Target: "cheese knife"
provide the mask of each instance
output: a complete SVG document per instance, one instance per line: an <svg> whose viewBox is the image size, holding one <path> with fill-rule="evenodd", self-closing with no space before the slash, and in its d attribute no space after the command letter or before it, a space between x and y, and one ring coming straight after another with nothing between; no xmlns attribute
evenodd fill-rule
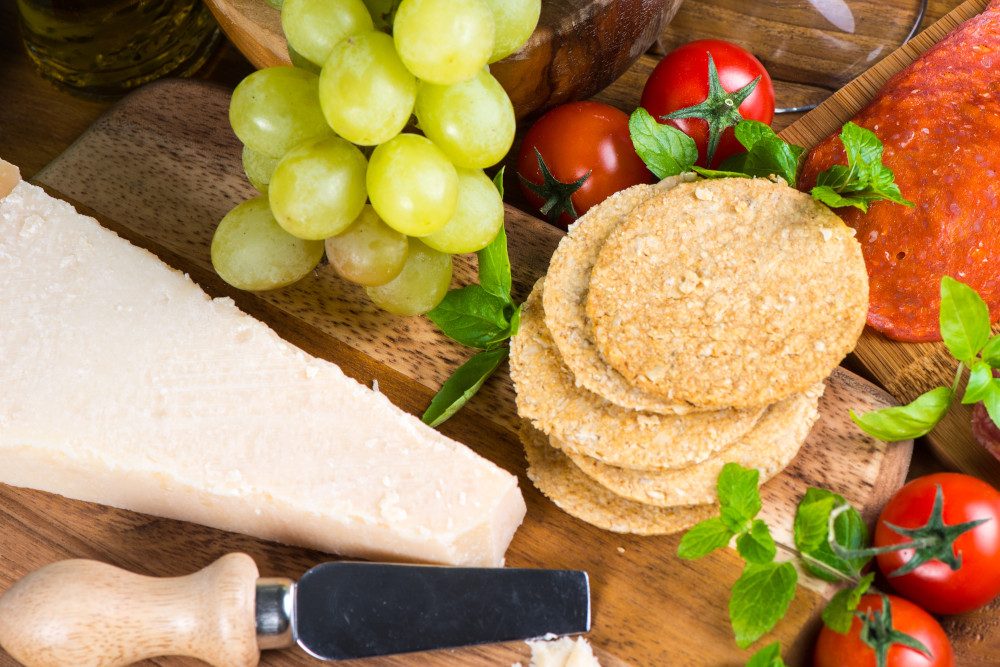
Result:
<svg viewBox="0 0 1000 667"><path fill-rule="evenodd" d="M261 578L251 556L233 552L191 575L172 578L147 577L92 560L67 560L49 564L23 577L0 597L0 646L26 667L118 667L156 656L181 655L198 658L216 667L251 667L258 664L261 650L286 648L296 644L317 659L338 660L588 632L590 625L589 577L583 571L503 568L472 568L356 562L328 562L312 568L297 581L285 578Z"/></svg>

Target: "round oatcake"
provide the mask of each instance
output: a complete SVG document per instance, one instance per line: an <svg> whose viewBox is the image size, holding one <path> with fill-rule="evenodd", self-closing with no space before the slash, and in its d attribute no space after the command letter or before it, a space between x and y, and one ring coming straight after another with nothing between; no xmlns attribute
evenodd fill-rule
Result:
<svg viewBox="0 0 1000 667"><path fill-rule="evenodd" d="M592 328L585 311L591 269L606 238L631 210L646 200L679 184L697 177L692 173L667 178L654 185L637 185L615 194L592 208L575 222L552 255L547 274L544 301L545 322L566 365L572 373L577 384L615 404L627 408L665 414L690 411L690 407L649 394L629 384L619 372L607 364L595 346Z"/></svg>
<svg viewBox="0 0 1000 667"><path fill-rule="evenodd" d="M678 532L717 514L719 505L711 504L666 508L634 502L615 495L586 476L561 452L547 443L544 435L525 422L519 431L529 465L527 474L538 489L559 507L569 514L596 527L614 532L644 535L668 534Z"/></svg>
<svg viewBox="0 0 1000 667"><path fill-rule="evenodd" d="M825 378L854 346L864 325L867 308L867 276L859 245L848 228L834 212L805 193L765 179L724 178L682 184L637 206L607 239L592 270L586 310L593 325L596 344L603 357L630 382L648 392L673 401L707 407L730 406L738 408L765 405L805 390Z"/></svg>
<svg viewBox="0 0 1000 667"><path fill-rule="evenodd" d="M798 453L818 415L818 401L823 392L824 385L820 383L805 392L786 398L770 407L756 426L736 443L713 455L701 463L684 468L662 471L643 471L607 465L593 458L567 452L569 457L584 473L617 495L639 502L662 506L671 506L715 502L717 498L716 481L724 465L731 462L759 470L761 484L784 469ZM552 444L558 448L560 443L553 439Z"/></svg>
<svg viewBox="0 0 1000 667"><path fill-rule="evenodd" d="M677 468L701 461L745 435L757 422L764 409L738 411L730 409L695 412L682 415L664 415L621 408L574 384L573 376L563 363L546 327L542 312L542 300L548 284L548 279L540 279L522 306L519 332L512 338L510 350L510 375L514 384L518 413L552 438L560 440L562 448L617 466L641 468Z"/></svg>

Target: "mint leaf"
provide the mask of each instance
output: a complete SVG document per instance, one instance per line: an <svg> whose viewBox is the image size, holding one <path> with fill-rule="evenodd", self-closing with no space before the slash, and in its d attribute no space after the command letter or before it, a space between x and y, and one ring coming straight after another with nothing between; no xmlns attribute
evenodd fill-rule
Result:
<svg viewBox="0 0 1000 667"><path fill-rule="evenodd" d="M835 593L822 612L821 617L826 626L838 633L845 634L849 631L855 616L854 612L857 608L861 598L868 590L874 578L874 573L869 573L863 577L855 587L843 589Z"/></svg>
<svg viewBox="0 0 1000 667"><path fill-rule="evenodd" d="M773 561L776 554L776 546L767 524L761 520L754 520L749 531L742 534L737 540L737 551L742 558L750 563L764 564Z"/></svg>
<svg viewBox="0 0 1000 667"><path fill-rule="evenodd" d="M423 422L433 427L438 426L456 413L470 398L476 394L483 384L496 370L507 357L509 350L508 346L481 352L474 355L451 375L432 400L422 417Z"/></svg>
<svg viewBox="0 0 1000 667"><path fill-rule="evenodd" d="M684 534L678 547L677 555L682 558L689 559L695 559L700 558L720 548L726 547L735 534L718 516L696 524Z"/></svg>
<svg viewBox="0 0 1000 667"><path fill-rule="evenodd" d="M750 176L742 171L727 171L707 169L697 166L693 166L691 170L706 179L731 178L746 178Z"/></svg>
<svg viewBox="0 0 1000 667"><path fill-rule="evenodd" d="M787 667L780 657L780 643L774 642L754 654L746 664L746 667Z"/></svg>
<svg viewBox="0 0 1000 667"><path fill-rule="evenodd" d="M827 581L837 581L858 575L870 558L867 554L856 555L852 553L867 547L869 540L868 529L860 514L848 504L844 498L827 490L810 487L800 502L795 519L795 545L805 557L803 561L807 569L811 574ZM831 536L845 549L851 552L846 560L835 553L830 543ZM845 507L834 520L834 534L830 536L830 514L836 507ZM844 577L838 577L834 572L841 572ZM817 565L816 560L825 567Z"/></svg>
<svg viewBox="0 0 1000 667"><path fill-rule="evenodd" d="M927 434L946 414L954 399L954 391L949 387L938 387L923 394L908 405L873 411L859 415L851 409L850 414L852 419L863 431L877 438L888 441L895 441L916 438Z"/></svg>
<svg viewBox="0 0 1000 667"><path fill-rule="evenodd" d="M464 345L482 350L489 349L511 336L511 326L505 314L506 301L488 292L479 285L469 285L459 289L450 290L438 305L427 313L427 317L437 325L446 336Z"/></svg>
<svg viewBox="0 0 1000 667"><path fill-rule="evenodd" d="M478 276L481 287L487 292L503 299L508 303L513 303L510 296L512 284L511 269L507 248L507 240L504 227L502 224L497 235L489 245L477 252L478 262Z"/></svg>
<svg viewBox="0 0 1000 667"><path fill-rule="evenodd" d="M872 131L863 128L854 123L849 121L842 128L840 138L844 146L848 164L864 171L870 176L872 168L881 164L883 152L883 145Z"/></svg>
<svg viewBox="0 0 1000 667"><path fill-rule="evenodd" d="M990 391L984 398L983 402L989 416L993 420L995 424L1000 424L1000 391Z"/></svg>
<svg viewBox="0 0 1000 667"><path fill-rule="evenodd" d="M1000 383L996 382L993 376L992 368L985 362L979 361L972 365L968 382L961 402L964 404L972 404L980 401L984 401L990 393L1000 391Z"/></svg>
<svg viewBox="0 0 1000 667"><path fill-rule="evenodd" d="M783 617L794 595L797 582L797 572L791 563L771 563L764 564L747 563L740 577L733 586L729 606L730 619L739 648L746 648L770 630Z"/></svg>
<svg viewBox="0 0 1000 667"><path fill-rule="evenodd" d="M653 174L660 179L690 171L698 157L697 147L693 139L673 126L658 123L644 108L639 107L631 114L628 125L633 145L637 153Z"/></svg>
<svg viewBox="0 0 1000 667"><path fill-rule="evenodd" d="M795 187L798 164L804 149L786 142L779 138L769 126L758 121L746 120L738 124L734 132L736 137L748 152L731 155L720 164L719 169L742 173L748 176L768 178L775 176L782 177L790 186Z"/></svg>
<svg viewBox="0 0 1000 667"><path fill-rule="evenodd" d="M991 338L981 351L981 356L982 360L994 368L1000 367L1000 335L996 335Z"/></svg>
<svg viewBox="0 0 1000 667"><path fill-rule="evenodd" d="M980 296L970 287L959 282L948 276L941 278L940 292L941 300L939 321L941 335L946 346L955 358L971 366L971 361L989 341L991 335L989 308Z"/></svg>
<svg viewBox="0 0 1000 667"><path fill-rule="evenodd" d="M837 500L832 493L824 497L815 497L815 494L809 495L817 489L809 488L803 500L799 503L794 521L794 542L796 547L800 552L809 553L821 548L827 542L829 533L829 516Z"/></svg>
<svg viewBox="0 0 1000 667"><path fill-rule="evenodd" d="M896 183L892 170L882 164L883 145L874 133L849 121L843 126L840 137L845 149L848 166L834 165L818 175L816 184L811 193L814 198L833 208L854 206L866 212L870 203L880 200L886 200L909 206L914 204L903 198Z"/></svg>
<svg viewBox="0 0 1000 667"><path fill-rule="evenodd" d="M722 518L735 533L742 533L749 529L751 520L758 514L762 507L758 486L759 482L759 471L755 469L747 469L735 463L727 463L720 472L717 483L717 492L720 505L720 513Z"/></svg>

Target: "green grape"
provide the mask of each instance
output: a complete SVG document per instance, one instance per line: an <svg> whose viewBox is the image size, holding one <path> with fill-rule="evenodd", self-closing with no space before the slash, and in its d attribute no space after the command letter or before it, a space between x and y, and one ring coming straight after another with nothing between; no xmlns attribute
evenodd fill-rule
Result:
<svg viewBox="0 0 1000 667"><path fill-rule="evenodd" d="M368 286L383 285L396 277L402 269L408 256L408 237L385 224L370 205L366 205L356 220L341 234L325 239L326 254L331 266L341 277L358 284Z"/></svg>
<svg viewBox="0 0 1000 667"><path fill-rule="evenodd" d="M293 66L299 68L315 73L318 77L321 71L321 66L313 63L300 54L286 41L286 46L288 50L289 58Z"/></svg>
<svg viewBox="0 0 1000 667"><path fill-rule="evenodd" d="M268 194L272 211L279 224L290 233L304 239L320 240L339 233L346 229L362 210L366 200L365 185L366 159L358 148L340 137L332 136L303 144L286 154L276 167L272 175Z"/></svg>
<svg viewBox="0 0 1000 667"><path fill-rule="evenodd" d="M256 71L245 78L233 91L229 112L230 123L236 135L244 144L265 155L279 157L298 144L311 139L332 135L319 104L317 75L300 68L288 67L274 67Z"/></svg>
<svg viewBox="0 0 1000 667"><path fill-rule="evenodd" d="M455 168L439 148L424 136L413 134L401 134L374 148L366 177L369 200L381 218L391 227L408 236L424 236L437 230L449 220L454 212L457 200L458 182Z"/></svg>
<svg viewBox="0 0 1000 667"><path fill-rule="evenodd" d="M487 246L495 237L504 221L504 206L498 190L489 177L483 171L457 168L459 188L456 209L452 217L443 227L420 239L427 245L439 251L454 254L475 252Z"/></svg>
<svg viewBox="0 0 1000 667"><path fill-rule="evenodd" d="M419 85L415 108L420 128L447 156L455 165L470 168L485 168L498 163L507 153L513 142L516 126L514 110L507 93L496 79L485 70L479 70L469 80L445 86L423 82Z"/></svg>
<svg viewBox="0 0 1000 667"><path fill-rule="evenodd" d="M399 0L363 0L373 20L375 29L392 34L391 30L396 6Z"/></svg>
<svg viewBox="0 0 1000 667"><path fill-rule="evenodd" d="M485 0L402 0L396 12L393 27L393 38L401 60L417 78L437 84L446 85L467 79L484 67L493 51L494 29L493 14Z"/></svg>
<svg viewBox="0 0 1000 667"><path fill-rule="evenodd" d="M541 8L541 0L486 0L492 11L495 24L495 38L493 50L488 62L493 63L509 55L517 50L528 41L538 22Z"/></svg>
<svg viewBox="0 0 1000 667"><path fill-rule="evenodd" d="M402 270L396 278L382 286L366 287L365 291L374 303L384 310L397 315L407 316L420 315L432 309L442 301L450 285L452 274L452 256L430 248L417 239L410 238L409 243L409 251L407 260Z"/></svg>
<svg viewBox="0 0 1000 667"><path fill-rule="evenodd" d="M362 0L285 0L282 8L281 25L288 43L298 54L318 66L322 66L335 44L352 35L373 30L372 18Z"/></svg>
<svg viewBox="0 0 1000 667"><path fill-rule="evenodd" d="M266 194L269 182L272 174L280 159L265 155L254 150L248 146L244 146L242 152L242 164L246 175L251 184L260 192Z"/></svg>
<svg viewBox="0 0 1000 667"><path fill-rule="evenodd" d="M223 280L239 289L258 291L279 288L296 282L312 271L323 257L323 242L303 240L289 234L279 226L271 213L266 196L258 196L238 205L223 217L214 233L211 245L211 260L216 271Z"/></svg>
<svg viewBox="0 0 1000 667"><path fill-rule="evenodd" d="M319 95L323 111L330 126L339 134L353 143L364 145L377 145L400 133L410 119L416 95L417 83L415 78L404 66L397 55L391 37L383 33L372 31L343 40L334 47L323 67L320 77Z"/></svg>

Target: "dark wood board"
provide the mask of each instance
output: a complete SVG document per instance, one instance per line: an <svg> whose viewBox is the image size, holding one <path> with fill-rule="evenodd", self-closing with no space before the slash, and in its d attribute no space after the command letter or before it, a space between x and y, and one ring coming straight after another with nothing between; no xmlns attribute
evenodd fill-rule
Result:
<svg viewBox="0 0 1000 667"><path fill-rule="evenodd" d="M231 206L255 193L241 174L238 143L225 122L229 89L193 81L164 81L141 89L110 110L74 144L33 179L171 265L187 272L212 295L231 295L243 309L270 324L285 338L314 354L338 362L347 373L369 385L374 379L390 398L408 412L420 413L442 381L469 353L437 333L425 318L396 318L370 307L359 289L339 281L324 267L292 288L261 294L240 293L226 286L211 270L208 249L214 225ZM594 626L589 638L605 664L742 665L750 654L735 647L726 617L727 590L740 571L740 560L729 550L690 564L673 556L679 537L644 538L606 533L568 517L535 491L524 475L525 464L515 433L517 421L509 378L501 371L459 415L444 425L443 431L520 476L529 514L507 553L509 566L585 568L591 575L594 588ZM234 549L253 554L264 575L296 576L329 555L269 543L193 525L68 500L38 492L1 487L0 516L5 528L0 557L6 562L0 578L3 588L30 570L55 559L78 556L98 558L145 574L183 575ZM889 493L903 481L909 460L910 442L888 446L863 436L848 419L847 409L865 410L893 404L886 393L840 369L829 379L820 421L790 469L764 487L768 519L788 533L794 505L808 485L821 485L843 494L872 519ZM508 207L506 220L518 298L542 274L561 232ZM785 620L764 641L781 640L789 664L804 664L829 589L802 587ZM366 661L368 665L424 664L507 665L527 659L523 643ZM263 665L316 664L298 651L266 653ZM463 257L456 272L456 283L474 279L474 266ZM150 662L165 665L197 664L181 657Z"/></svg>

